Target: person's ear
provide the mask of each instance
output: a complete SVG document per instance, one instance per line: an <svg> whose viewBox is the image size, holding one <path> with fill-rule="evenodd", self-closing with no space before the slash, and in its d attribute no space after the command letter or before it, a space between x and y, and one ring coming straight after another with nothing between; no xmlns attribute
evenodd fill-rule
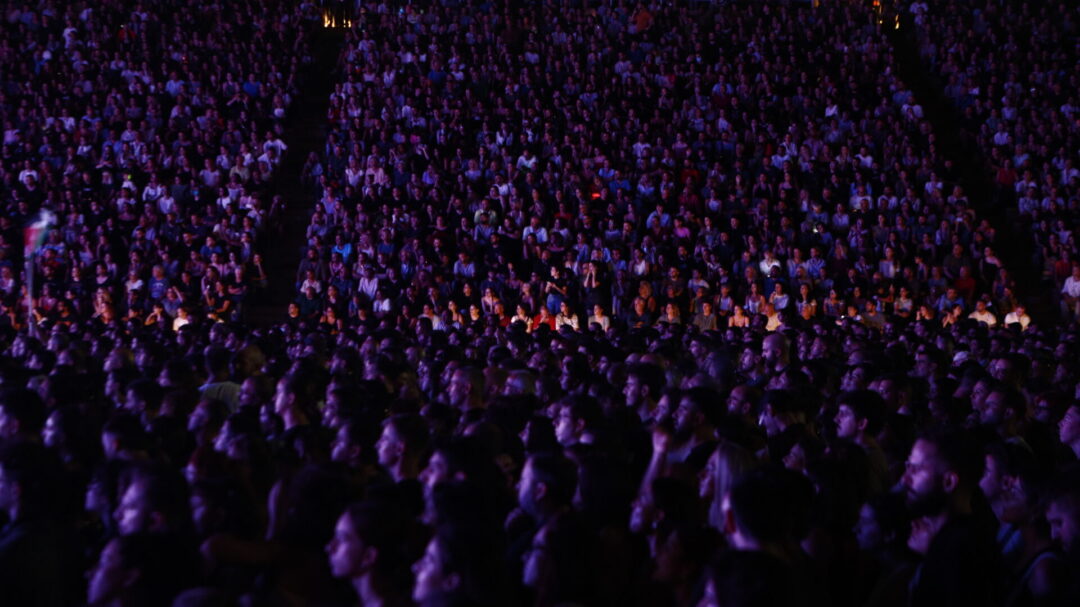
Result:
<svg viewBox="0 0 1080 607"><path fill-rule="evenodd" d="M865 432L868 425L868 420L865 418L861 419L857 419L857 427L860 432Z"/></svg>
<svg viewBox="0 0 1080 607"><path fill-rule="evenodd" d="M733 510L730 505L725 503L722 507L722 521L724 534L729 536L734 535L737 531L737 526L734 515Z"/></svg>
<svg viewBox="0 0 1080 607"><path fill-rule="evenodd" d="M947 493L951 493L955 492L959 485L959 475L954 471L949 471L944 473L942 480L942 486Z"/></svg>
<svg viewBox="0 0 1080 607"><path fill-rule="evenodd" d="M159 511L154 511L149 514L149 529L156 532L163 532L167 530L167 521L165 515Z"/></svg>
<svg viewBox="0 0 1080 607"><path fill-rule="evenodd" d="M539 482L534 484L534 496L536 501L538 502L544 499L548 492L548 488L546 484L547 483Z"/></svg>
<svg viewBox="0 0 1080 607"><path fill-rule="evenodd" d="M444 591L452 591L458 589L461 585L461 578L459 574L455 573L451 573L444 576L441 586Z"/></svg>
<svg viewBox="0 0 1080 607"><path fill-rule="evenodd" d="M123 578L122 584L124 588L132 588L139 580L141 578L142 572L138 567L133 567L126 571Z"/></svg>
<svg viewBox="0 0 1080 607"><path fill-rule="evenodd" d="M362 552L360 560L360 565L365 569L369 569L373 567L378 557L378 550L374 547L367 547Z"/></svg>
<svg viewBox="0 0 1080 607"><path fill-rule="evenodd" d="M1021 485L1020 479L1018 477L1010 475L1002 475L1001 480L1002 488L1006 491L1011 492L1015 492L1019 490Z"/></svg>

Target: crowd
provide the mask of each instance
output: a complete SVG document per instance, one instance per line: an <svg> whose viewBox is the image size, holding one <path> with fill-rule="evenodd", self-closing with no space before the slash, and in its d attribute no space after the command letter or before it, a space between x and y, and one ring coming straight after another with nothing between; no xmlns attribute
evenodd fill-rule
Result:
<svg viewBox="0 0 1080 607"><path fill-rule="evenodd" d="M107 284L139 302L195 281L174 318L92 317L47 277L36 295L37 318L21 320L11 297L0 346L0 596L15 605L218 606L605 606L1059 606L1080 603L1080 361L1080 327L1028 315L978 200L969 201L917 100L896 74L896 57L870 6L544 1L357 2L329 105L327 142L303 166L314 208L286 319L271 327L252 327L229 309L217 313L202 289L227 299L240 278L257 287L257 238L271 220L265 178L285 148L276 129L303 68L311 18L350 3L290 7L250 0L244 10L169 4L176 12L116 0L59 9L50 3L6 9L5 64L4 92L7 261L22 261L11 235L40 207L63 218L37 259L40 274L81 271L78 239L92 231L132 259L112 264L128 281ZM145 124L206 94L211 116L232 82L244 109L230 122L166 121L152 134L159 153L144 163L127 154L137 187L66 192L64 171L29 153L53 142L34 116L145 104ZM245 203L191 197L179 219L144 198L203 149L217 168L207 132L232 154ZM163 82L110 89L110 73L75 79L109 60L154 62L184 40L205 69L162 61ZM111 129L86 130L84 116L55 141L85 140L96 163ZM234 283L205 278L234 253ZM18 297L20 264L5 263L0 276ZM228 228L250 226L236 245L203 223ZM96 56L104 61L56 69L57 57ZM83 96L54 85L61 77L90 87ZM1063 211L1049 237L1067 243ZM911 9L922 25L937 17L921 4ZM188 257L209 267L198 281L190 274ZM88 170L95 184L114 174L107 166ZM268 157L249 167L242 149ZM1080 264L1069 279L1080 295Z"/></svg>
<svg viewBox="0 0 1080 607"><path fill-rule="evenodd" d="M3 124L0 241L0 305L5 326L68 326L90 320L100 329L123 323L178 327L194 318L238 320L250 293L268 282L260 252L263 232L280 203L266 187L284 152L283 123L308 58L308 38L317 10L252 0L228 5L171 0L152 4L112 0L105 2L3 2L2 97L0 120ZM23 250L21 230L41 208L51 212L57 224L40 251ZM27 318L24 287L33 278L33 314ZM33 255L32 277L27 275L25 255Z"/></svg>
<svg viewBox="0 0 1080 607"><path fill-rule="evenodd" d="M1017 4L963 0L932 7L918 0L906 8L923 58L942 83L944 95L953 104L963 130L971 144L982 152L999 201L1021 225L1034 253L1030 263L1041 272L1041 286L1056 294L1065 318L1074 319L1080 314L1080 282L1071 281L1073 264L1079 260L1074 234L1080 191L1080 167L1077 158L1080 111L1075 88L1080 77L1080 48L1077 43L1080 15L1066 3Z"/></svg>

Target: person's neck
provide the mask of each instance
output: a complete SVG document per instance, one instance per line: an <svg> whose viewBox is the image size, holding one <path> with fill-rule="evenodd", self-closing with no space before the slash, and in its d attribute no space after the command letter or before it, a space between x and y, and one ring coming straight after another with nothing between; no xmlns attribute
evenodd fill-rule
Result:
<svg viewBox="0 0 1080 607"><path fill-rule="evenodd" d="M353 587L360 599L360 603L365 607L382 607L388 603L376 590L372 573L366 573L356 578L352 581Z"/></svg>
<svg viewBox="0 0 1080 607"><path fill-rule="evenodd" d="M9 522L13 522L17 521L21 518L23 509L17 500L5 510L8 517Z"/></svg>
<svg viewBox="0 0 1080 607"><path fill-rule="evenodd" d="M1080 459L1080 439L1078 439L1069 444L1069 446L1073 452L1077 459Z"/></svg>
<svg viewBox="0 0 1080 607"><path fill-rule="evenodd" d="M393 465L389 467L388 471L395 482L399 483L406 480L417 479L419 472L419 466L417 461L413 458L403 456Z"/></svg>
<svg viewBox="0 0 1080 607"><path fill-rule="evenodd" d="M647 422L652 419L652 415L655 410L655 403L648 399L644 399L637 407L637 412L640 418L643 422Z"/></svg>
<svg viewBox="0 0 1080 607"><path fill-rule="evenodd" d="M282 416L286 430L290 430L296 427L309 424L310 423L307 417L299 408L294 406L287 409Z"/></svg>
<svg viewBox="0 0 1080 607"><path fill-rule="evenodd" d="M865 449L873 448L877 447L876 439L872 436L864 432L860 432L855 437L855 443Z"/></svg>

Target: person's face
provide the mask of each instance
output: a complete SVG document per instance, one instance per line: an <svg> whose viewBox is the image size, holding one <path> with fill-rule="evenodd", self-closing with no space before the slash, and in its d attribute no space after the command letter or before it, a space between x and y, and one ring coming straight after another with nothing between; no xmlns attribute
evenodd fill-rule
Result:
<svg viewBox="0 0 1080 607"><path fill-rule="evenodd" d="M331 444L331 460L340 463L347 463L351 458L351 443L348 434L348 430L346 426L339 426L335 434L335 437Z"/></svg>
<svg viewBox="0 0 1080 607"><path fill-rule="evenodd" d="M837 426L837 436L841 438L854 438L858 433L858 425L856 417L850 406L843 404L838 407L839 408L835 417L835 422Z"/></svg>
<svg viewBox="0 0 1080 607"><path fill-rule="evenodd" d="M979 481L979 487L989 502L992 504L1000 497L1003 491L1003 479L997 461L994 457L987 455L985 458L985 465L983 474Z"/></svg>
<svg viewBox="0 0 1080 607"><path fill-rule="evenodd" d="M241 385L238 398L241 406L257 406L261 404L257 388L257 384L254 378L248 377Z"/></svg>
<svg viewBox="0 0 1080 607"><path fill-rule="evenodd" d="M124 588L132 579L131 572L123 569L118 540L112 540L103 549L95 566L89 573L89 582L87 594L88 603L92 605L99 605L104 604L118 597L122 592Z"/></svg>
<svg viewBox="0 0 1080 607"><path fill-rule="evenodd" d="M442 564L441 550L437 539L432 539L428 543L423 556L411 567L415 578L412 597L417 603L421 603L450 589L453 584L453 579L447 576Z"/></svg>
<svg viewBox="0 0 1080 607"><path fill-rule="evenodd" d="M757 355L749 348L743 351L740 355L739 362L739 371L746 372L752 370L757 363Z"/></svg>
<svg viewBox="0 0 1080 607"><path fill-rule="evenodd" d="M419 479L423 486L424 490L426 496L430 496L436 485L449 480L449 469L444 455L441 452L437 451L431 455L425 468L420 472Z"/></svg>
<svg viewBox="0 0 1080 607"><path fill-rule="evenodd" d="M1073 405L1068 408L1058 425L1059 433L1059 437L1062 443L1070 446L1080 441L1080 405Z"/></svg>
<svg viewBox="0 0 1080 607"><path fill-rule="evenodd" d="M576 431L574 421L569 406L559 407L558 413L555 419L555 433L557 441L564 446L568 446L574 443L576 438Z"/></svg>
<svg viewBox="0 0 1080 607"><path fill-rule="evenodd" d="M745 409L747 398L747 389L743 386L737 386L731 390L726 402L727 410L729 414L740 416L746 413Z"/></svg>
<svg viewBox="0 0 1080 607"><path fill-rule="evenodd" d="M144 500L143 482L139 481L133 481L124 492L114 515L118 530L123 535L128 535L149 529L151 525L151 514Z"/></svg>
<svg viewBox="0 0 1080 607"><path fill-rule="evenodd" d="M384 466L392 466L398 462L402 454L404 446L391 425L387 423L375 445L378 456L379 463Z"/></svg>
<svg viewBox="0 0 1080 607"><path fill-rule="evenodd" d="M939 505L944 506L945 490L945 479L938 461L936 449L932 444L921 439L916 441L908 458L902 478L906 501L909 507L915 510L917 505L929 510Z"/></svg>
<svg viewBox="0 0 1080 607"><path fill-rule="evenodd" d="M871 551L882 545L885 539L883 536L883 531L876 517L872 507L867 504L863 504L860 509L859 516L854 528L854 534L860 549L864 551Z"/></svg>
<svg viewBox="0 0 1080 607"><path fill-rule="evenodd" d="M676 433L685 436L687 436L695 430L699 422L697 411L694 405L689 399L682 398L675 409L673 417Z"/></svg>
<svg viewBox="0 0 1080 607"><path fill-rule="evenodd" d="M46 447L55 448L59 446L62 436L57 413L49 415L42 430L42 440Z"/></svg>
<svg viewBox="0 0 1080 607"><path fill-rule="evenodd" d="M627 406L631 407L635 407L639 405L641 401L641 386L639 378L632 374L627 377L623 392L626 399Z"/></svg>
<svg viewBox="0 0 1080 607"><path fill-rule="evenodd" d="M535 513L537 506L535 480L531 460L528 460L523 468L521 477L518 483L518 502L522 509L530 513Z"/></svg>
<svg viewBox="0 0 1080 607"><path fill-rule="evenodd" d="M1058 500L1050 502L1046 510L1045 517L1050 528L1051 538L1060 544L1066 552L1074 552L1080 545L1080 517L1065 504Z"/></svg>
<svg viewBox="0 0 1080 607"><path fill-rule="evenodd" d="M15 417L9 415L4 406L0 406L0 438L7 439L12 439L19 433L19 424Z"/></svg>
<svg viewBox="0 0 1080 607"><path fill-rule="evenodd" d="M994 391L987 395L983 402L983 406L978 410L979 422L985 425L997 425L1003 422L1006 416L1005 395L999 391Z"/></svg>
<svg viewBox="0 0 1080 607"><path fill-rule="evenodd" d="M291 395L287 387L286 379L279 380L276 386L273 404L274 404L274 412L278 415L284 415L292 403Z"/></svg>
<svg viewBox="0 0 1080 607"><path fill-rule="evenodd" d="M782 361L783 351L783 345L780 339L776 336L770 336L764 340L762 347L762 356L766 363L772 366Z"/></svg>
<svg viewBox="0 0 1080 607"><path fill-rule="evenodd" d="M448 388L448 396L450 405L456 408L461 408L468 401L470 389L470 384L465 375L466 374L459 370L452 375Z"/></svg>
<svg viewBox="0 0 1080 607"><path fill-rule="evenodd" d="M335 578L344 579L349 579L362 575L364 568L363 563L365 550L363 543L357 534L350 518L347 514L343 514L337 521L332 538L325 548L328 556L331 572Z"/></svg>

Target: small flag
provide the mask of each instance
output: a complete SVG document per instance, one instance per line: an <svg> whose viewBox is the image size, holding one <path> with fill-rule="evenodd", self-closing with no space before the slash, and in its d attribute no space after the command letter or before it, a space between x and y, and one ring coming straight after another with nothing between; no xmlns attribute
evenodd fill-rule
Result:
<svg viewBox="0 0 1080 607"><path fill-rule="evenodd" d="M45 242L48 232L55 223L56 217L52 212L46 209L41 209L34 220L24 228L24 255L28 258L38 253Z"/></svg>

